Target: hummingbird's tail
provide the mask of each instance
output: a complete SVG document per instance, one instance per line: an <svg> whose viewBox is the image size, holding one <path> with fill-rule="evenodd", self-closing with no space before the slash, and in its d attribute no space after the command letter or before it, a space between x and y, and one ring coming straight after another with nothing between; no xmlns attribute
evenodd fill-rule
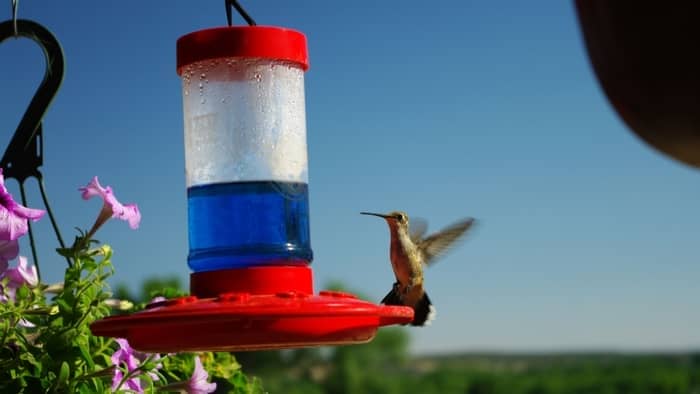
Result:
<svg viewBox="0 0 700 394"><path fill-rule="evenodd" d="M411 324L414 326L421 326L430 325L432 321L435 317L436 313L435 309L430 300L426 292L424 292L422 297L414 307L414 319Z"/></svg>
<svg viewBox="0 0 700 394"><path fill-rule="evenodd" d="M414 310L414 319L411 324L414 326L423 326L430 325L436 314L435 309L426 293L424 291L422 296L413 308ZM399 292L400 292L398 284L395 284L390 292L382 299L381 304L403 306L404 304Z"/></svg>

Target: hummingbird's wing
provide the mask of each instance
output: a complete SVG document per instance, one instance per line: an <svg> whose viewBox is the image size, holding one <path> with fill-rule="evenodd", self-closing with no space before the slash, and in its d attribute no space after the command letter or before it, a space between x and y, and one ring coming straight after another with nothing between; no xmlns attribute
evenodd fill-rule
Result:
<svg viewBox="0 0 700 394"><path fill-rule="evenodd" d="M412 241L416 245L420 243L424 236L427 230L428 225L426 220L420 217L410 218L409 227L409 236Z"/></svg>
<svg viewBox="0 0 700 394"><path fill-rule="evenodd" d="M474 218L469 218L456 223L440 231L425 238L418 243L418 248L421 252L423 256L422 261L426 264L431 264L439 256L447 251L452 246L454 246L456 241L474 224Z"/></svg>

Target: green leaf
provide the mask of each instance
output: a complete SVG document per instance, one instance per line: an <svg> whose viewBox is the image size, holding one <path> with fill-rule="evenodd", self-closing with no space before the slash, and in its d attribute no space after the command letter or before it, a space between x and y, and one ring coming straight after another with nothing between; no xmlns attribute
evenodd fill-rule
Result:
<svg viewBox="0 0 700 394"><path fill-rule="evenodd" d="M63 257L73 257L74 253L72 248L57 248L56 250L58 254L62 256Z"/></svg>
<svg viewBox="0 0 700 394"><path fill-rule="evenodd" d="M17 288L16 296L18 300L24 300L29 298L32 293L32 292L26 285L22 285L18 290Z"/></svg>
<svg viewBox="0 0 700 394"><path fill-rule="evenodd" d="M60 298L55 301L58 305L60 309L59 313L64 314L71 313L72 311L72 307L65 301L67 300L61 299Z"/></svg>
<svg viewBox="0 0 700 394"><path fill-rule="evenodd" d="M79 389L79 393L83 394L87 394L98 393L106 392L102 381L98 379L91 379L92 386L90 386L86 384L81 385Z"/></svg>
<svg viewBox="0 0 700 394"><path fill-rule="evenodd" d="M82 341L81 340L78 344L79 349L83 358L86 362L88 364L89 370L93 370L95 368L95 364L90 353L88 349L88 345Z"/></svg>
<svg viewBox="0 0 700 394"><path fill-rule="evenodd" d="M68 379L70 375L70 369L68 363L65 361L63 361L60 368L58 379L56 384L56 388L59 389L63 387L67 386Z"/></svg>
<svg viewBox="0 0 700 394"><path fill-rule="evenodd" d="M19 357L21 361L25 361L30 364L36 367L41 368L41 366L39 362L35 359L34 355L30 352L22 352Z"/></svg>

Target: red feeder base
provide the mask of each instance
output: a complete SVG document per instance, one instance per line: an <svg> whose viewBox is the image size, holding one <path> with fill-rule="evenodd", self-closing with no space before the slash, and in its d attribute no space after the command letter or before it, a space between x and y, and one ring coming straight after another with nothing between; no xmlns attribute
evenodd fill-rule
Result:
<svg viewBox="0 0 700 394"><path fill-rule="evenodd" d="M313 296L311 268L304 266L271 266L195 273L191 274L191 291L193 295L151 304L146 310L129 315L108 317L92 324L91 329L95 335L126 338L132 347L140 351L165 353L184 351L239 351L293 348L324 345L363 343L371 340L380 326L411 323L414 311L410 307L377 305L357 299L353 294L324 290Z"/></svg>

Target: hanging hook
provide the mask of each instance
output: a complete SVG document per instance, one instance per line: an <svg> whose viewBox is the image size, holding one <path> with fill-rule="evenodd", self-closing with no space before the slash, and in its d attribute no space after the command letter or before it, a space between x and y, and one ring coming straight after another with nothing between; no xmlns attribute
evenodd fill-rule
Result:
<svg viewBox="0 0 700 394"><path fill-rule="evenodd" d="M64 60L63 51L55 36L40 24L27 20L15 20L0 23L0 43L11 36L23 36L36 42L44 52L46 63L44 77L19 124L0 162L0 166L6 179L14 178L18 181L23 205L27 205L24 183L26 179L32 177L37 179L41 195L57 239L61 247L65 247L46 195L42 174L39 168L43 163L43 142L42 119L50 104L61 85L64 74ZM38 260L31 223L28 223L30 243L38 276L40 276ZM16 12L16 0L13 0L13 12Z"/></svg>
<svg viewBox="0 0 700 394"><path fill-rule="evenodd" d="M12 12L12 18L14 33L15 38L19 35L18 31L17 22L17 16L18 4L19 0L11 0Z"/></svg>
<svg viewBox="0 0 700 394"><path fill-rule="evenodd" d="M227 18L228 26L232 26L232 13L231 6L235 7L238 12L243 18L250 26L254 26L257 24L236 0L225 0L225 5Z"/></svg>

